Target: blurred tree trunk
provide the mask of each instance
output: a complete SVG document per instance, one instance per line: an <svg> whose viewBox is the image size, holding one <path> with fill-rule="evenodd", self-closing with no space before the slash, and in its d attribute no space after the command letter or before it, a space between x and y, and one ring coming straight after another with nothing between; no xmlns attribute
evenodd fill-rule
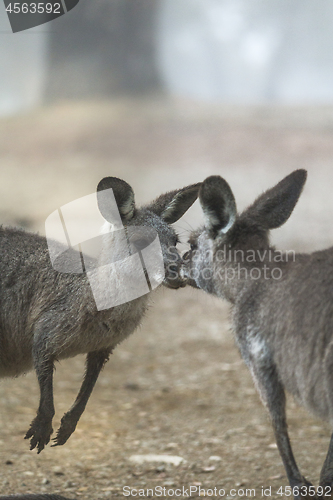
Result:
<svg viewBox="0 0 333 500"><path fill-rule="evenodd" d="M53 22L50 34L47 79L45 87L45 97L48 102L61 98L76 98L131 94L147 94L161 91L155 56L156 42L156 16L160 0L80 0L79 4L71 11Z"/></svg>

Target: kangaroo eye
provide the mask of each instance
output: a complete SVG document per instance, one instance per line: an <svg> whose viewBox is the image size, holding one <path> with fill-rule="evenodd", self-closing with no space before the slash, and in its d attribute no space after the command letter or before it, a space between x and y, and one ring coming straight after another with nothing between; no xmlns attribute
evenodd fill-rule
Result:
<svg viewBox="0 0 333 500"><path fill-rule="evenodd" d="M197 249L197 245L195 243L191 243L190 246L190 248L192 252L196 250Z"/></svg>

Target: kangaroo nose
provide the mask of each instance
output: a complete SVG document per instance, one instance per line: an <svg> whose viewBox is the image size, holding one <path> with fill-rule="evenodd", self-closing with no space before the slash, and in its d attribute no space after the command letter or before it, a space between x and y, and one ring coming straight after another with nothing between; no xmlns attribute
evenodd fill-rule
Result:
<svg viewBox="0 0 333 500"><path fill-rule="evenodd" d="M190 255L190 251L187 251L183 254L182 259L184 261L188 260Z"/></svg>
<svg viewBox="0 0 333 500"><path fill-rule="evenodd" d="M179 268L177 264L170 264L169 267L170 272L176 274L178 274Z"/></svg>

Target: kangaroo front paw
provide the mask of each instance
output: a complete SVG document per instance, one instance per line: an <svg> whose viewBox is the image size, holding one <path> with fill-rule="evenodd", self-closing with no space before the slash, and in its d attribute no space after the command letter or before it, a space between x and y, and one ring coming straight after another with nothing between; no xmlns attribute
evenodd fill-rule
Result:
<svg viewBox="0 0 333 500"><path fill-rule="evenodd" d="M78 420L69 412L63 416L61 420L61 424L57 432L57 436L53 439L53 443L52 446L64 445L71 435L75 430L77 423Z"/></svg>
<svg viewBox="0 0 333 500"><path fill-rule="evenodd" d="M51 421L46 420L41 418L37 416L32 422L30 428L26 434L24 439L30 439L30 450L37 448L38 455L50 441L50 437L53 431Z"/></svg>

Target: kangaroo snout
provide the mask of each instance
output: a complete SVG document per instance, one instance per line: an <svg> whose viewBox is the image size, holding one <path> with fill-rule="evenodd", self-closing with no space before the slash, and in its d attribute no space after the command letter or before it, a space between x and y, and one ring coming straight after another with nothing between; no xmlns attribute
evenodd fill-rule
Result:
<svg viewBox="0 0 333 500"><path fill-rule="evenodd" d="M181 259L179 262L166 265L166 274L163 283L167 288L176 289L184 287L188 284L184 272Z"/></svg>
<svg viewBox="0 0 333 500"><path fill-rule="evenodd" d="M180 269L180 275L182 278L185 284L184 286L188 285L195 288L199 288L198 287L194 278L193 279L193 274L191 270L192 267L191 262L192 255L191 251L187 251L183 254Z"/></svg>

